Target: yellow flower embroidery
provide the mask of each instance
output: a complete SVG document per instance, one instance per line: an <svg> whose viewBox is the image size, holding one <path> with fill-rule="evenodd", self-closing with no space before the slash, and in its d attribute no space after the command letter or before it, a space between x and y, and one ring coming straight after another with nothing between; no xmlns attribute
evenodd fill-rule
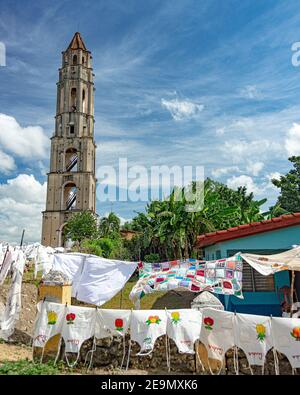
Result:
<svg viewBox="0 0 300 395"><path fill-rule="evenodd" d="M263 341L264 341L266 334L266 329L264 325L262 324L258 324L256 325L257 339L262 342Z"/></svg>
<svg viewBox="0 0 300 395"><path fill-rule="evenodd" d="M57 313L53 311L49 311L47 315L48 317L48 325L55 325L55 324L57 320Z"/></svg>
<svg viewBox="0 0 300 395"><path fill-rule="evenodd" d="M171 315L172 319L172 323L176 324L181 320L180 317L180 313L178 312L172 312Z"/></svg>

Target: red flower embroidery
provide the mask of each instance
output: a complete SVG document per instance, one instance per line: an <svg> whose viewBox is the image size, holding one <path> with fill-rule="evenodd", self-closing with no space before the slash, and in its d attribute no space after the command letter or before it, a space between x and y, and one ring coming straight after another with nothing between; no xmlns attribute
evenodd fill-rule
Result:
<svg viewBox="0 0 300 395"><path fill-rule="evenodd" d="M66 323L70 324L73 324L74 320L75 320L76 316L74 313L70 313L66 315L66 319L68 322Z"/></svg>
<svg viewBox="0 0 300 395"><path fill-rule="evenodd" d="M117 331L123 331L123 324L124 326L123 321L123 319L118 318L118 319L115 320L115 326Z"/></svg>
<svg viewBox="0 0 300 395"><path fill-rule="evenodd" d="M205 328L209 330L212 330L213 329L214 321L211 317L205 317L204 320Z"/></svg>

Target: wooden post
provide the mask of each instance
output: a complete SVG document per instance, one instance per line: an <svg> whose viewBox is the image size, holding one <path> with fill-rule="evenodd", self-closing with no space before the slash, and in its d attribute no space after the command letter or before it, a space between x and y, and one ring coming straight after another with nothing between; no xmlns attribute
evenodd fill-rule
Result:
<svg viewBox="0 0 300 395"><path fill-rule="evenodd" d="M295 274L294 270L292 270L292 274L291 289L291 296L290 294L291 301L290 316L291 318L292 316L292 308L293 302L294 290Z"/></svg>
<svg viewBox="0 0 300 395"><path fill-rule="evenodd" d="M38 301L43 300L51 302L59 303L64 304L71 304L72 285L49 285L41 283L38 290ZM56 356L60 342L61 334L57 334L48 340L45 346L44 353L44 359L45 361ZM42 352L41 348L34 348L34 355L38 358L40 357Z"/></svg>

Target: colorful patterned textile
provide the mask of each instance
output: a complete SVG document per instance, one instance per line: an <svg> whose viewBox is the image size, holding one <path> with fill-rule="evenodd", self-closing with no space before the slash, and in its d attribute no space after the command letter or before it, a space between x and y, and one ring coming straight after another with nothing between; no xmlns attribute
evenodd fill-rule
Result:
<svg viewBox="0 0 300 395"><path fill-rule="evenodd" d="M178 260L160 263L144 263L140 262L138 265L140 275L140 279L130 293L130 299L134 301L137 307L141 298L146 294L158 291L167 291L178 288L185 288L193 292L208 291L219 294L232 295L242 298L242 259L238 253L234 256L229 258L212 261L199 261L195 259L190 259L183 261Z"/></svg>

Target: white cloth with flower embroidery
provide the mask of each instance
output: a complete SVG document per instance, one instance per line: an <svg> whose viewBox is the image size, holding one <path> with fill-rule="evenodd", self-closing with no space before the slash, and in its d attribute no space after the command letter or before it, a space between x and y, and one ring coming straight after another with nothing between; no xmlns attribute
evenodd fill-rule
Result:
<svg viewBox="0 0 300 395"><path fill-rule="evenodd" d="M234 321L234 327L236 339L236 346L243 350L250 365L256 365L263 366L265 362L265 358L268 351L273 347L273 343L271 335L271 321L270 317L245 314L236 314Z"/></svg>
<svg viewBox="0 0 300 395"><path fill-rule="evenodd" d="M120 336L124 337L128 330L130 325L131 315L131 310L125 310L103 309L98 309L98 318L96 326L96 332L95 337L99 339L106 337L115 336Z"/></svg>
<svg viewBox="0 0 300 395"><path fill-rule="evenodd" d="M161 336L166 334L166 329L167 319L166 314L164 310L142 310L138 311L132 311L130 331L131 335L131 340L135 341L141 346L140 352L136 355L148 355L153 351L156 339Z"/></svg>
<svg viewBox="0 0 300 395"><path fill-rule="evenodd" d="M300 368L300 319L296 318L281 318L273 317L271 323L271 328L274 345L274 349L283 354L287 357L293 369L294 368Z"/></svg>
<svg viewBox="0 0 300 395"><path fill-rule="evenodd" d="M207 308L202 310L202 323L200 337L201 342L204 344L207 350L209 358L215 359L223 361L226 352L235 345L234 330L234 315L233 313L210 308Z"/></svg>
<svg viewBox="0 0 300 395"><path fill-rule="evenodd" d="M180 353L185 353L194 354L194 344L200 337L202 315L200 311L191 309L182 309L178 310L166 310L167 318L167 334L175 343Z"/></svg>
<svg viewBox="0 0 300 395"><path fill-rule="evenodd" d="M92 308L68 305L66 309L65 314L62 330L62 336L64 340L65 344L65 351L73 353L79 353L82 343L87 340L93 337L95 333L96 315L97 313L95 308Z"/></svg>
<svg viewBox="0 0 300 395"><path fill-rule="evenodd" d="M66 310L66 305L50 302L42 301L37 304L37 313L33 337L33 347L40 347L44 348L46 344L49 339L56 335L61 334L64 319Z"/></svg>

